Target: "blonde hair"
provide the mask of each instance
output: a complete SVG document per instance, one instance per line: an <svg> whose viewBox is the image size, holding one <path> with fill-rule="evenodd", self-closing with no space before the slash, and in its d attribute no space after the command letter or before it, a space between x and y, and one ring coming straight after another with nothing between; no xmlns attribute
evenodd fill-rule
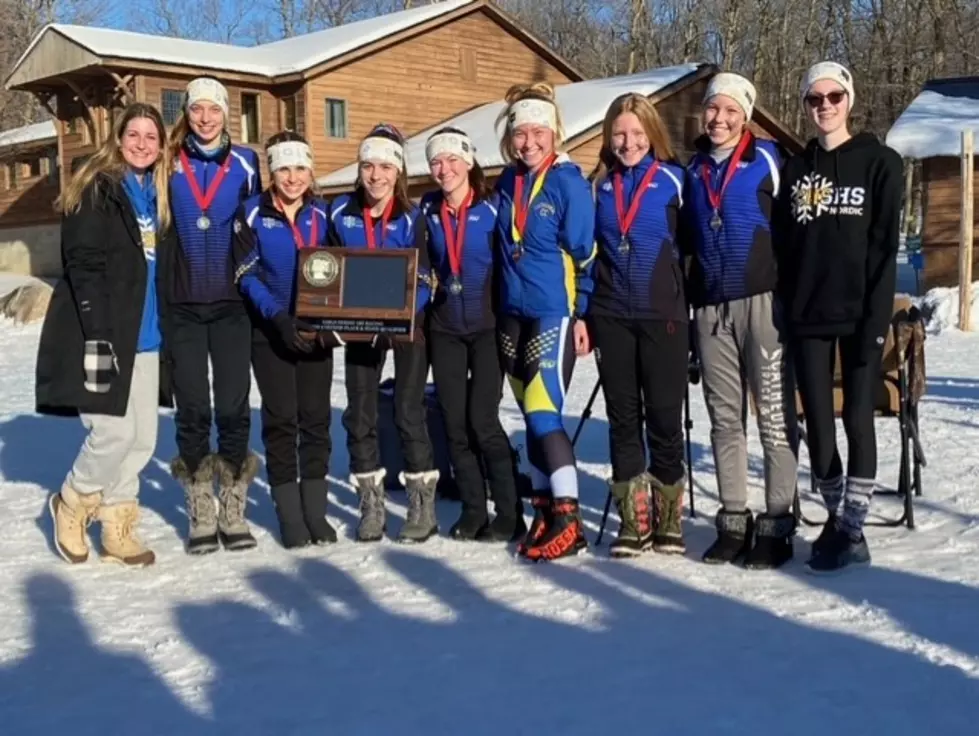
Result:
<svg viewBox="0 0 979 736"><path fill-rule="evenodd" d="M557 127L555 134L555 152L559 149L565 139L565 131L560 111L556 103L554 86L547 82L542 81L531 84L517 84L510 87L507 91L505 96L506 106L495 122L497 128L503 121L505 125L500 144L500 152L503 158L511 162L519 161L519 156L512 142L512 136L513 132L509 124L509 115L513 105L520 100L529 99L543 100L554 104Z"/></svg>
<svg viewBox="0 0 979 736"><path fill-rule="evenodd" d="M623 113L632 113L637 117L649 142L652 154L658 161L667 161L675 159L675 154L668 131L654 104L646 96L636 93L626 93L613 100L606 113L602 128L602 145L597 166L590 176L593 182L597 182L604 178L619 160L611 148L612 128L615 121Z"/></svg>
<svg viewBox="0 0 979 736"><path fill-rule="evenodd" d="M55 203L56 209L64 214L76 213L81 205L85 191L94 183L92 194L93 200L99 193L98 175L105 175L116 181L121 181L128 167L122 154L121 145L122 136L131 121L142 118L151 120L156 127L160 142L160 154L153 168L153 178L157 201L158 232L165 232L172 223L169 202L169 182L172 160L166 146L166 133L162 116L154 106L137 102L129 105L123 110L114 126L112 134L92 156L71 177L66 187Z"/></svg>

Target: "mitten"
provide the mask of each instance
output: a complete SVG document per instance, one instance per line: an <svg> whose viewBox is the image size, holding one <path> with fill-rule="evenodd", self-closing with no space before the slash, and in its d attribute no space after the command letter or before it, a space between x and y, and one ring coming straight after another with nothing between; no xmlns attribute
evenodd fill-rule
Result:
<svg viewBox="0 0 979 736"><path fill-rule="evenodd" d="M107 393L110 389L112 381L118 374L118 363L111 342L103 340L87 340L84 346L84 390L95 393Z"/></svg>
<svg viewBox="0 0 979 736"><path fill-rule="evenodd" d="M272 324L276 329L284 345L289 349L299 352L307 353L312 351L313 346L299 334L296 321L291 316L284 312L279 312L272 320Z"/></svg>

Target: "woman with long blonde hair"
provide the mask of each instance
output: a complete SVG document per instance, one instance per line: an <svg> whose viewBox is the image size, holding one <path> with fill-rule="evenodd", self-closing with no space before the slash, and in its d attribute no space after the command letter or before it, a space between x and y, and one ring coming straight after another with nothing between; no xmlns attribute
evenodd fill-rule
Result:
<svg viewBox="0 0 979 736"><path fill-rule="evenodd" d="M222 544L226 550L248 549L257 545L245 518L248 488L258 469L258 459L249 451L251 323L234 280L232 252L234 218L243 201L262 192L258 156L252 149L231 143L229 94L217 79L200 77L189 81L183 113L170 137L175 170L171 178L171 205L179 242L172 281L172 338L177 456L171 463L171 472L184 489L189 523L187 553L197 555L215 552ZM212 415L217 429L217 452L211 453ZM210 366L213 370L213 408Z"/></svg>
<svg viewBox="0 0 979 736"><path fill-rule="evenodd" d="M565 136L552 85L541 82L511 87L506 94L506 107L497 123L505 123L500 150L508 164L497 182L500 204L496 232L500 249L501 279L499 340L504 368L526 421L528 454L533 490L534 521L517 551L531 560L553 559L577 553L587 545L579 512L577 471L573 449L560 417L576 357L590 352L588 331L583 321L591 292L594 254L594 205L589 185L578 166L559 150Z"/></svg>
<svg viewBox="0 0 979 736"><path fill-rule="evenodd" d="M596 194L596 238L598 245L595 292L590 303L588 322L594 339L600 379L606 403L613 474L611 490L621 518L619 536L611 545L612 556L635 556L650 548L663 553L683 553L684 547L680 518L684 489L682 414L689 352L688 317L680 246L677 234L685 177L684 168L675 161L669 134L653 104L641 94L628 93L614 100L605 115L600 163L593 177ZM644 423L649 460L640 431Z"/></svg>
<svg viewBox="0 0 979 736"><path fill-rule="evenodd" d="M139 476L156 447L158 401L169 392L165 372L161 380L161 364L167 332L166 266L177 244L170 218L168 195L169 166L163 120L156 108L137 102L123 111L110 138L73 176L56 205L62 215L61 232L64 273L56 287L43 326L36 368L36 408L39 413L79 417L89 432L59 492L50 496L49 509L54 522L54 545L61 556L72 565L86 562L89 552L85 530L93 520L101 522L102 559L130 566L144 566L154 563L156 555L142 544L136 532L139 516Z"/></svg>

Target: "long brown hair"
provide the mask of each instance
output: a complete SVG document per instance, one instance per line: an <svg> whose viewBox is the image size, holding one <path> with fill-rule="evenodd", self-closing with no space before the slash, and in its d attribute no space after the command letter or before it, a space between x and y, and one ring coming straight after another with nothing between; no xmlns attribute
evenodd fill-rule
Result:
<svg viewBox="0 0 979 736"><path fill-rule="evenodd" d="M475 205L487 197L489 193L489 187L487 182L485 173L478 162L474 157L473 165L468 174L468 179L470 187L473 192L473 204ZM429 138L446 133L464 136L468 138L468 134L464 131L458 128L450 126L446 126L435 131Z"/></svg>
<svg viewBox="0 0 979 736"><path fill-rule="evenodd" d="M594 182L599 182L617 165L618 159L611 147L612 128L616 119L624 113L632 113L637 117L650 144L650 150L654 158L661 161L675 160L675 154L668 131L653 103L645 96L635 93L626 93L613 100L606 113L602 128L602 145L599 156L599 162L589 178Z"/></svg>
<svg viewBox="0 0 979 736"><path fill-rule="evenodd" d="M162 117L158 110L150 104L138 102L125 107L114 126L112 134L92 156L73 174L64 190L55 202L55 207L65 215L77 212L81 204L84 193L94 181L93 198L99 194L98 176L103 175L120 182L128 167L121 150L121 141L127 127L132 120L143 118L151 120L156 128L160 143L160 154L153 167L153 179L156 192L158 225L159 232L165 232L171 224L169 201L169 180L172 160L166 146L166 132Z"/></svg>
<svg viewBox="0 0 979 736"><path fill-rule="evenodd" d="M396 203L396 209L392 214L397 217L406 212L410 212L413 206L408 192L407 169L407 160L398 173L393 195ZM394 142L403 147L406 140L394 126L382 123L375 126L365 138L376 137L385 138ZM367 205L366 193L360 174L360 161L358 161L358 171L355 186L355 194L360 204Z"/></svg>
<svg viewBox="0 0 979 736"><path fill-rule="evenodd" d="M505 96L506 106L497 119L495 124L498 128L501 122L505 122L505 126L500 143L500 152L504 160L512 162L519 161L519 156L512 142L512 130L509 124L509 114L513 105L520 100L529 99L543 100L554 104L557 126L555 133L555 151L559 150L565 139L565 132L560 111L556 103L554 86L547 82L541 81L531 84L517 84L510 87L507 91Z"/></svg>

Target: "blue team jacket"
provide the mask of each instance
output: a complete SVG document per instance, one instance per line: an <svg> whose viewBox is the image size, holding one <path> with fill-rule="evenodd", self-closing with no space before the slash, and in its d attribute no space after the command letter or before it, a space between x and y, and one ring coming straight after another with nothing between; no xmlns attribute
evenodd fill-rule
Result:
<svg viewBox="0 0 979 736"><path fill-rule="evenodd" d="M261 192L260 168L257 154L251 149L231 144L227 139L223 148L214 159L204 159L188 141L184 146L192 170L186 173L178 157L174 163L175 171L170 180L171 209L180 244L176 259L172 300L179 303L210 303L241 298L234 283L231 253L233 237L232 226L238 209L243 201ZM229 161L230 167L207 213L211 226L206 230L198 229L197 222L202 213L194 197L187 176L195 176L203 195L224 163Z"/></svg>
<svg viewBox="0 0 979 736"><path fill-rule="evenodd" d="M577 165L562 153L546 175L543 186L531 205L526 223L521 250L516 249L511 227L516 176L527 172L522 165L511 165L505 168L496 185L500 197L497 223L497 243L501 250L501 276L500 309L503 313L526 318L584 316L592 290L595 251L594 232L594 203L590 186ZM528 202L535 178L531 177L524 187L524 200Z"/></svg>
<svg viewBox="0 0 979 736"><path fill-rule="evenodd" d="M416 294L416 313L421 313L428 305L431 298L429 257L426 245L426 228L418 208L413 206L410 210L402 212L396 203L385 232L381 232L381 218L375 218L374 223L375 242L378 248L418 248L418 284ZM349 248L367 248L367 239L363 216L364 203L359 193L339 195L329 207L330 241L332 245Z"/></svg>
<svg viewBox="0 0 979 736"><path fill-rule="evenodd" d="M691 300L694 304L717 304L775 290L777 271L772 240L772 222L775 199L778 195L782 156L774 142L752 138L723 196L720 209L722 224L720 230L711 229L710 222L713 210L700 172L706 163L714 192L719 190L727 171L730 158L718 165L709 155L709 141L703 136L697 143L698 149L688 165L687 190L685 194L685 237L693 257L689 283Z"/></svg>
<svg viewBox="0 0 979 736"><path fill-rule="evenodd" d="M295 299L298 251L292 228L284 214L277 210L269 192L249 198L239 209L234 226L235 236L233 255L236 283L248 302L267 320L280 313L292 313ZM328 235L327 204L323 201L311 197L300 209L295 219L305 247L321 247L326 246ZM314 219L317 232L315 244L311 242Z"/></svg>
<svg viewBox="0 0 979 736"><path fill-rule="evenodd" d="M612 176L617 172L622 177L624 209L627 214L637 188L655 160L649 154L633 167L617 167L596 184L596 238L598 246L595 289L589 313L602 316L687 321L687 313L681 255L677 242L677 232L683 200L685 169L676 163L662 161L639 201L639 207L628 233L628 249L623 249Z"/></svg>
<svg viewBox="0 0 979 736"><path fill-rule="evenodd" d="M464 335L495 328L496 322L495 305L496 273L498 269L498 259L494 243L498 207L495 195L477 202L469 208L466 220L465 239L462 247L460 275L463 288L461 294L453 294L448 288L452 274L445 234L440 214L443 197L441 190L423 195L420 208L427 226L429 257L433 274L438 285L430 310L430 329ZM451 227L456 228L457 218L450 214Z"/></svg>

